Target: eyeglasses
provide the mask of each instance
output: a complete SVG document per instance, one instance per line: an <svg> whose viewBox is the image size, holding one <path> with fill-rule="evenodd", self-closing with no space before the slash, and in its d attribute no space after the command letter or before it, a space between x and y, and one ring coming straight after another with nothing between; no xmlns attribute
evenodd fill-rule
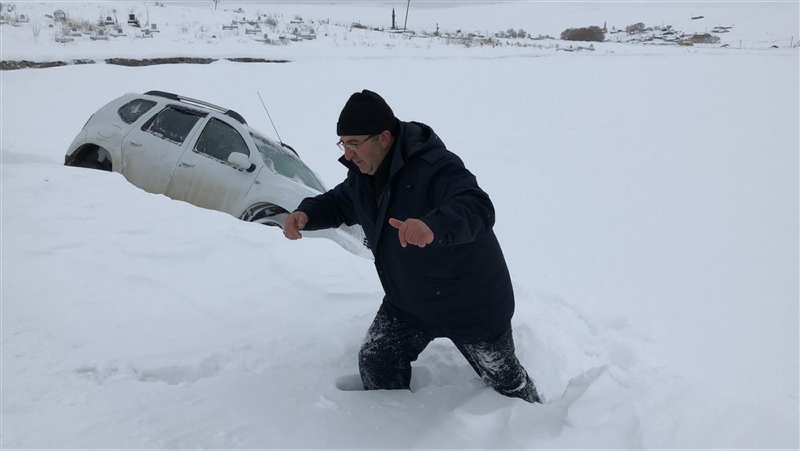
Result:
<svg viewBox="0 0 800 451"><path fill-rule="evenodd" d="M375 137L379 135L377 134L368 137L359 143L344 143L341 139L337 142L337 146L343 151L348 150L355 151L362 145L366 142Z"/></svg>

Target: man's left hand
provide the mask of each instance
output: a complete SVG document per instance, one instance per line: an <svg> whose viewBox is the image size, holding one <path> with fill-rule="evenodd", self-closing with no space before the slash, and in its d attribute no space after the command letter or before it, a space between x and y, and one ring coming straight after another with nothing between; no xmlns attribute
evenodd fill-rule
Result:
<svg viewBox="0 0 800 451"><path fill-rule="evenodd" d="M389 224L398 230L398 236L402 247L405 248L409 244L415 245L422 248L433 242L434 236L433 231L422 221L418 219L410 218L405 221L401 221L394 218L389 218Z"/></svg>

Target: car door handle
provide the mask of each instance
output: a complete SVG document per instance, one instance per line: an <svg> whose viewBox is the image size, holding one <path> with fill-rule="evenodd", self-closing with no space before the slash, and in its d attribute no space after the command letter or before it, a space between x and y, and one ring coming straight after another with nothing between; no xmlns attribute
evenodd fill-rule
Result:
<svg viewBox="0 0 800 451"><path fill-rule="evenodd" d="M129 144L134 147L141 147L142 145L141 143L137 143L132 141L129 141Z"/></svg>
<svg viewBox="0 0 800 451"><path fill-rule="evenodd" d="M180 166L190 168L196 167L195 166L194 164L189 164L181 161Z"/></svg>

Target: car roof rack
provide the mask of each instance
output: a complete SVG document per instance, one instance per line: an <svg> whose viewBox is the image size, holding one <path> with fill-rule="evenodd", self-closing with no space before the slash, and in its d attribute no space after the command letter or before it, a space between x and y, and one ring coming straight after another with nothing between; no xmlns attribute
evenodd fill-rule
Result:
<svg viewBox="0 0 800 451"><path fill-rule="evenodd" d="M216 110L235 119L246 126L247 123L241 114L233 110L230 110L204 101L167 92L155 90L152 90L145 93L145 95L150 95L167 98L173 100L196 104Z"/></svg>

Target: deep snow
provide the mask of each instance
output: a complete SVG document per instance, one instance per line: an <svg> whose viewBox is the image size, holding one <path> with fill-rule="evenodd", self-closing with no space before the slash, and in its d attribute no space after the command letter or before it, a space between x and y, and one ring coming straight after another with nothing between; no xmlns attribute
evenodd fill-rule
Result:
<svg viewBox="0 0 800 451"><path fill-rule="evenodd" d="M35 60L178 55L287 57L291 63L180 65L128 68L102 64L0 72L0 126L2 251L2 448L311 448L532 448L537 447L798 448L798 216L799 105L797 48L768 49L776 40L799 35L797 3L658 4L520 3L425 6L433 24L557 35L563 28L608 22L609 27L687 18L700 5L711 26L735 24L731 41L759 42L742 49L701 46L690 48L599 44L595 53L528 47L472 48L335 27L336 20L378 20L380 7L349 4L241 4L243 8L331 20L331 36L285 46L256 47L237 38L188 42L165 23L209 24L218 18L208 7L111 2L119 8L148 8L163 31L151 41L81 42L66 46L2 25L2 58ZM381 289L371 264L322 239L285 240L279 232L138 190L119 175L61 167L66 147L92 112L119 94L160 88L234 108L270 137L274 135L255 92L260 91L281 134L330 187L343 178L333 124L349 94L366 87L381 92L401 119L427 122L465 162L494 201L498 217L496 230L509 262L518 302L514 325L519 357L551 404L535 407L484 388L448 340L436 340L415 364L412 392L347 392L336 387L357 371L356 352L380 301ZM94 19L103 3L16 3L39 16L58 7Z"/></svg>

